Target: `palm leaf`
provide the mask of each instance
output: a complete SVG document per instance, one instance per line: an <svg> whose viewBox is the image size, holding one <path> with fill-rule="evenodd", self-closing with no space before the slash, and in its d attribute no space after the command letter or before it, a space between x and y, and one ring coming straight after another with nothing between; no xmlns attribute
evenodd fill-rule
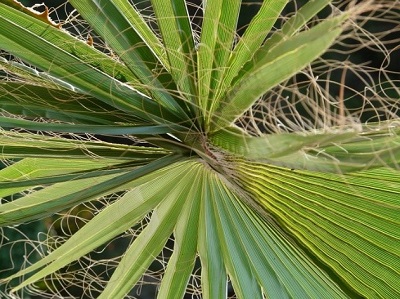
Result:
<svg viewBox="0 0 400 299"><path fill-rule="evenodd" d="M10 114L31 118L39 118L55 120L63 122L90 124L110 124L124 120L127 122L134 122L135 118L131 115L122 112L106 104L100 103L93 97L85 95L80 96L78 101L72 99L77 95L69 90L61 89L57 86L53 88L30 84L27 83L23 85L15 82L7 82L0 85L0 91L3 96L0 105L1 109Z"/></svg>
<svg viewBox="0 0 400 299"><path fill-rule="evenodd" d="M262 2L261 6L256 16L251 21L245 31L244 35L239 40L237 44L234 48L229 59L229 67L225 69L225 73L222 79L221 85L217 90L221 93L225 93L234 78L239 75L239 71L253 59L253 55L260 47L262 45L266 35L270 32L274 24L277 20L281 12L287 4L288 0L268 0Z"/></svg>
<svg viewBox="0 0 400 299"><path fill-rule="evenodd" d="M120 160L104 159L95 159L91 160L85 159L76 159L74 164L70 161L63 159L33 158L26 158L0 170L0 196L6 197L25 190L43 185L91 177L95 177L99 175L110 174L114 172L120 172L122 168L127 168L136 165L131 162L127 164L119 164ZM136 163L139 165L144 162Z"/></svg>
<svg viewBox="0 0 400 299"><path fill-rule="evenodd" d="M85 158L92 157L91 159L106 157L111 158L115 158L119 160L146 160L146 154L149 159L163 157L168 151L162 149L142 146L133 146L92 141L85 140L85 139L76 135L77 141L73 142L71 139L53 136L40 136L29 133L23 133L11 131L0 131L0 141L2 145L2 154L3 158L15 158L36 157L59 158Z"/></svg>
<svg viewBox="0 0 400 299"><path fill-rule="evenodd" d="M212 105L216 86L219 82L222 70L220 68L226 67L229 56L228 55L233 45L235 34L235 30L231 30L236 27L237 17L239 13L240 5L240 1L235 1L219 0L211 5L205 4L204 16L198 51L199 105L203 110L203 112L209 123L209 117L208 112Z"/></svg>
<svg viewBox="0 0 400 299"><path fill-rule="evenodd" d="M66 39L65 34L61 34L59 30L47 26L38 20L31 18L31 22L27 23L26 21L29 17L24 14L17 11L8 9L5 5L0 3L0 10L1 14L0 23L3 28L10 27L10 30L2 31L3 47L12 53L17 52L21 58L28 62L36 65L43 69L49 70L50 73L94 96L115 107L124 111L137 110L137 115L145 120L149 120L149 116L154 114L158 116L163 109L127 85L113 78L74 55L73 50L66 50L53 43L53 39ZM73 45L82 43L71 37L64 43L69 43ZM164 117L171 115L171 120L178 120L168 111L163 112ZM141 110L145 107L153 107L148 112ZM25 47L27 51L19 53L21 46ZM23 42L23 45L14 41L17 36L18 42ZM58 58L55 63L53 56ZM148 102L144 106L143 102Z"/></svg>
<svg viewBox="0 0 400 299"><path fill-rule="evenodd" d="M256 196L261 204L269 211L274 214L283 227L299 240L315 254L316 258L329 265L348 284L356 290L370 298L379 296L385 298L397 297L398 291L398 282L400 278L398 257L400 253L398 245L400 223L398 218L400 197L398 192L399 188L398 173L387 170L370 171L361 177L352 175L344 177L336 175L317 175L304 171L295 171L285 170L261 164L250 164L238 162L238 175L247 190ZM380 176L378 184L372 181L367 184L363 179L373 176ZM278 191L284 186L287 193L283 194ZM251 178L257 176L257 181Z"/></svg>
<svg viewBox="0 0 400 299"><path fill-rule="evenodd" d="M343 15L342 16L326 20L309 30L305 31L278 44L265 54L264 58L254 65L250 71L237 82L233 82L231 88L223 98L224 100L215 112L213 121L217 129L226 126L231 123L244 112L255 102L257 98L276 85L292 76L323 53L329 47L342 31L338 26L343 20Z"/></svg>
<svg viewBox="0 0 400 299"><path fill-rule="evenodd" d="M230 128L230 130L221 130L210 136L210 140L217 146L215 155L229 156L233 154L237 156L245 157L250 160L259 161L295 169L305 169L325 172L342 173L385 166L395 168L399 166L399 138L396 125L389 122L386 126L382 123L378 125L374 124L368 125L362 133L351 129L340 132L311 132L299 134L293 133L272 134L258 137L252 136L237 128Z"/></svg>
<svg viewBox="0 0 400 299"><path fill-rule="evenodd" d="M186 183L179 185L183 188L168 188L169 191L163 199L159 206L153 210L151 219L149 223L127 251L111 278L110 282L102 294L100 298L120 297L124 296L140 278L143 273L150 265L154 258L163 248L166 242L172 233L177 222L178 215L184 211L189 214L188 209L181 209L186 201L192 201L197 198L188 198L187 195L193 192L191 185ZM183 168L187 171L191 168L191 174L195 175L200 165L185 164ZM188 182L188 176L181 178L186 174L183 172L180 177L178 174L175 178ZM170 295L174 296L179 294L172 293ZM167 284L170 277L167 276ZM193 184L194 188L196 188L196 184ZM185 270L190 271L190 268ZM173 291L180 291L178 289ZM169 271L167 270L166 276Z"/></svg>
<svg viewBox="0 0 400 299"><path fill-rule="evenodd" d="M215 244L219 244L218 234L216 230L217 226L213 205L210 199L212 195L212 191L209 185L204 182L202 185L202 200L200 210L198 241L198 252L202 267L201 275L202 283L202 289L204 298L227 298L227 278L226 269L224 264L222 251L220 246L215 246Z"/></svg>
<svg viewBox="0 0 400 299"><path fill-rule="evenodd" d="M107 202L64 242L46 242L46 246L35 246L35 252L45 251L41 260L25 267L3 280L10 296L19 297L38 289L47 296L66 297L74 285L87 285L91 297L125 299L151 275L154 262L162 264L161 274L156 278L158 298L182 298L188 293L206 298L226 298L234 295L239 298L396 298L400 296L399 222L400 200L398 103L392 104L384 90L367 101L365 114L352 111L343 95L337 101L328 93L336 64L323 68L325 59L313 64L336 40L354 35L346 26L357 28L358 18L388 14L399 1L373 0L345 8L331 0L308 1L291 15L284 15L288 0L262 1L254 17L239 36L238 20L246 1L202 1L199 25L192 24L191 1L169 1L153 0L138 4L120 0L69 0L75 10L66 23L79 32L70 33L49 19L49 8L41 14L15 1L0 0L0 147L4 168L0 170L0 226L5 227L62 214L67 209ZM309 112L299 110L308 105L325 114L312 125L263 131L262 124L269 121L261 106L269 100L280 106L289 122L303 112L306 123ZM309 93L295 75L301 72L310 77L309 87L322 88L320 81L312 74L314 70L326 79L326 92L316 94L326 99L306 97L307 105L287 100L287 106L279 102L282 97ZM93 262L92 252L99 254L122 235L131 239L122 256L94 262L85 269L72 270L83 261ZM324 119L348 117L362 123L371 111L376 111L376 122L350 125ZM92 271L104 261L107 269L96 279ZM94 43L82 37L88 32L93 35Z"/></svg>
<svg viewBox="0 0 400 299"><path fill-rule="evenodd" d="M131 134L140 135L153 135L170 133L174 131L174 126L168 125L140 126L118 125L85 125L58 123L40 123L33 121L12 118L10 117L0 117L0 124L2 128L18 128L35 131L61 132L77 133L77 134L81 133L111 135L127 135ZM175 130L179 128L179 126L175 126Z"/></svg>
<svg viewBox="0 0 400 299"><path fill-rule="evenodd" d="M71 1L75 8L81 11L82 16L89 20L94 28L114 50L120 57L135 76L140 79L142 86L149 86L150 82L153 87L150 91L154 99L170 110L175 111L181 115L185 115L185 113L172 96L168 93L164 91L165 87L158 79L167 76L163 81L170 82L169 75L163 69L157 70L159 63L149 47L145 43L132 27L122 12L123 8L120 3L123 1L100 1L96 2L90 1ZM111 23L108 15L114 15Z"/></svg>
<svg viewBox="0 0 400 299"><path fill-rule="evenodd" d="M15 275L15 277L41 268L45 266L42 270L38 272L22 285L18 286L18 289L41 278L57 270L106 242L117 235L127 230L158 205L162 198L168 194L168 185L177 183L182 176L182 172L177 169L171 170L176 174L180 173L181 176L172 176L170 171L164 169L157 173L153 172L150 176L143 176L137 181L132 184L139 187L127 193L96 216L88 224L65 243L39 262L24 270ZM158 188L148 188L149 185L156 181L158 182Z"/></svg>
<svg viewBox="0 0 400 299"><path fill-rule="evenodd" d="M154 12L155 12L162 37L163 43L165 46L170 68L170 72L173 77L174 81L178 83L179 90L186 95L195 95L196 93L195 89L194 66L195 61L194 58L194 43L193 36L189 19L187 12L185 1L181 0L173 2L158 1L156 0L152 2ZM190 102L194 102L192 98Z"/></svg>
<svg viewBox="0 0 400 299"><path fill-rule="evenodd" d="M109 174L107 170L98 173L96 177L83 178L79 178L80 174L77 179L55 184L51 186L29 194L23 197L1 205L0 210L0 221L1 225L8 225L23 221L37 219L65 209L80 203L88 201L101 195L126 190L132 183L135 184L134 180L139 177L163 167L167 164L178 159L178 157L166 157L141 167L127 170L123 169L116 173Z"/></svg>

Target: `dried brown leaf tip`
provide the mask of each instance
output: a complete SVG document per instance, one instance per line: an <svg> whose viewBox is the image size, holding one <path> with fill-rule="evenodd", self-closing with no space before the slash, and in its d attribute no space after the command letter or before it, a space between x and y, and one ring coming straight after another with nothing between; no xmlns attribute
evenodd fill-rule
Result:
<svg viewBox="0 0 400 299"><path fill-rule="evenodd" d="M93 37L90 35L88 35L87 39L87 43L89 46L93 46Z"/></svg>
<svg viewBox="0 0 400 299"><path fill-rule="evenodd" d="M6 1L7 4L27 14L52 26L57 28L61 28L61 23L57 23L52 20L50 16L48 7L42 3L43 4L36 4L31 7L27 7L25 6L20 2L16 0L11 0L13 1ZM36 8L40 7L43 6L45 11L41 12L37 11Z"/></svg>

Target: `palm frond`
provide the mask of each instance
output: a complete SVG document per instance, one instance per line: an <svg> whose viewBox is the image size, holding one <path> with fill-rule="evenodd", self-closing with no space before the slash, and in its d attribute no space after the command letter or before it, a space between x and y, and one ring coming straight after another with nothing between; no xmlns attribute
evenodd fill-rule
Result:
<svg viewBox="0 0 400 299"><path fill-rule="evenodd" d="M44 6L42 14L15 1L0 0L0 160L0 226L13 230L20 224L35 221L53 222L44 240L5 240L6 247L17 242L26 244L25 265L0 281L5 293L16 298L31 294L56 297L129 298L151 278L159 298L182 298L187 294L204 298L400 298L400 250L400 198L399 86L392 74L381 65L379 82L371 84L374 68L347 62L357 47L348 40L385 54L388 62L392 53L385 48L394 42L388 36L399 28L399 0L337 1L308 1L300 7L296 1L266 0L259 3L252 19L242 28L238 28L247 2L238 0L178 1L153 0L141 3L118 0L68 0L74 9L64 20L51 21L58 13ZM384 32L367 32L368 21L389 19L394 29ZM346 87L346 70L356 75L365 86L362 92ZM121 239L127 242L105 258L100 258ZM32 252L42 258L30 265ZM349 57L340 62L342 52Z"/></svg>

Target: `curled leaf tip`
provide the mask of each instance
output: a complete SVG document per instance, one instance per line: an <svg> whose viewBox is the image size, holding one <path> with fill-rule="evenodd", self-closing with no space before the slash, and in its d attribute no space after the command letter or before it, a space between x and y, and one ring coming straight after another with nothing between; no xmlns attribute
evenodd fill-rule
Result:
<svg viewBox="0 0 400 299"><path fill-rule="evenodd" d="M6 0L5 3L10 6L23 12L44 22L52 26L60 29L61 27L61 23L57 23L52 20L50 16L48 7L44 4L36 4L31 7L27 7L20 2L16 0ZM40 12L34 9L40 6L44 6L44 12Z"/></svg>

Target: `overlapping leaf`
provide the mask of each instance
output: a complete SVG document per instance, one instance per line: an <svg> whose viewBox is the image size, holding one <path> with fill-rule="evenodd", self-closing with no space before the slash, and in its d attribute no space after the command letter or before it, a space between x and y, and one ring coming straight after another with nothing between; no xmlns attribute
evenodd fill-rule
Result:
<svg viewBox="0 0 400 299"><path fill-rule="evenodd" d="M9 30L3 30L1 36L3 49L15 54L26 61L42 69L46 70L51 74L93 96L123 111L135 111L136 116L148 121L164 122L166 117L171 116L170 121L182 121L177 117L172 115L173 113L152 101L126 84L114 78L87 62L87 59L75 54L75 48L89 47L82 42L66 34L55 28L49 27L41 21L37 20L15 10L7 8L5 4L0 3L0 24L2 28L9 28ZM60 45L60 40L65 44L70 46L66 49ZM58 40L59 42L55 44L54 40ZM21 47L26 50L21 52ZM56 61L53 57L57 57Z"/></svg>
<svg viewBox="0 0 400 299"><path fill-rule="evenodd" d="M400 144L399 129L396 123L385 122L378 124L371 124L365 127L363 131L359 132L353 129L345 130L346 129L336 130L333 127L331 132L316 131L312 132L271 134L258 137L250 136L238 128L230 128L226 130L221 130L210 136L210 140L218 147L217 151L221 151L228 156L232 155L246 158L250 160L263 162L295 169L303 169L326 172L341 173L363 170L384 166L398 169L400 162Z"/></svg>
<svg viewBox="0 0 400 299"><path fill-rule="evenodd" d="M326 50L340 34L342 30L339 26L346 15L342 15L338 17L325 20L309 30L300 33L292 37L288 37L267 51L261 60L254 64L248 72L237 81L233 83L228 91L220 100L220 105L214 114L213 127L214 131L230 125L239 116L249 109L252 104L267 91L279 83L289 78L302 69L326 51Z"/></svg>
<svg viewBox="0 0 400 299"><path fill-rule="evenodd" d="M130 183L130 187L137 187L106 208L94 218L65 243L50 254L32 266L23 270L15 275L15 277L28 273L37 269L44 268L22 284L17 288L20 288L45 276L50 274L87 253L106 242L117 235L125 231L142 219L148 213L169 193L170 188L167 187L172 184L176 184L181 178L186 167L182 166L171 170L165 169L158 171L154 171L146 176L146 171L142 171L142 176L137 174L138 180ZM148 188L157 181L157 188ZM171 171L175 174L171 176ZM146 257L152 259L152 256Z"/></svg>
<svg viewBox="0 0 400 299"><path fill-rule="evenodd" d="M396 170L379 169L346 176L298 171L274 167L263 164L249 163L242 161L237 164L237 174L244 186L267 211L275 216L284 229L302 243L316 258L329 266L343 282L367 298L397 298L400 294L399 282L400 276L399 256L400 228L399 214L400 210L400 193L399 174Z"/></svg>
<svg viewBox="0 0 400 299"><path fill-rule="evenodd" d="M73 179L63 182L54 184L45 188L31 193L23 197L1 205L0 208L0 225L9 225L13 224L41 218L66 209L76 205L111 193L125 190L136 184L135 179L157 170L179 159L179 157L168 157L168 156L138 168L128 169L123 168L118 171L109 171L107 170L99 171L96 176L88 176L84 174L79 174Z"/></svg>
<svg viewBox="0 0 400 299"><path fill-rule="evenodd" d="M341 33L348 13L340 13L305 29L305 24L332 1L309 1L277 31L273 29L288 0L263 1L258 12L239 39L236 28L242 2L225 0L203 1L203 17L200 37L193 31L187 9L188 1L150 1L155 23L150 24L135 5L123 0L99 0L69 1L118 58L105 54L49 22L47 10L41 16L13 1L1 0L0 8L0 48L35 67L1 58L0 66L12 79L5 77L0 84L0 142L2 159L11 159L6 168L0 171L0 195L5 197L0 206L0 224L11 225L40 218L84 202L119 192L124 194L99 213L66 242L38 262L14 275L11 279L33 274L13 290L19 290L55 272L127 230L149 215L151 219L126 251L100 298L124 298L139 280L172 236L174 247L159 288L159 298L181 298L191 280L196 261L201 261L201 290L204 298L226 298L229 281L239 298L341 298L363 296L374 298L396 298L400 296L399 247L400 178L397 169L400 162L399 132L394 123L381 123L358 131L335 128L325 131L250 136L231 124L270 89L299 71L323 53ZM139 135L153 145L138 146L93 140L92 134L103 136ZM342 175L355 170L364 171Z"/></svg>

